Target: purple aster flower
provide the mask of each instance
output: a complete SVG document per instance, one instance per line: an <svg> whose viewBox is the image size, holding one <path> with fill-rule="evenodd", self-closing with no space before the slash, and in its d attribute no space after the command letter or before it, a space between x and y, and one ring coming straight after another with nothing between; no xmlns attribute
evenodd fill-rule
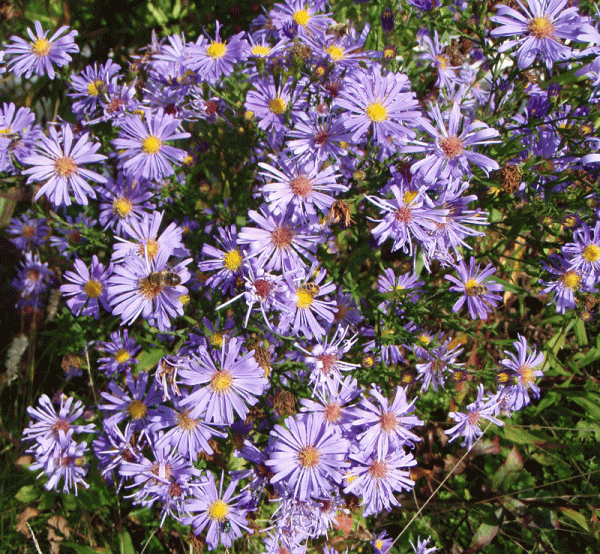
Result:
<svg viewBox="0 0 600 554"><path fill-rule="evenodd" d="M127 328L122 333L118 331L111 333L110 337L110 341L99 343L97 347L97 351L108 353L108 357L99 358L97 361L98 369L104 372L106 376L111 377L115 374L119 374L124 372L137 362L134 356L138 353L141 348L135 341L134 337L129 337Z"/></svg>
<svg viewBox="0 0 600 554"><path fill-rule="evenodd" d="M293 119L297 118L305 106L304 96L302 92L303 81L297 83L293 87L293 78L289 78L282 83L276 85L272 76L255 79L252 83L252 88L247 92L245 104L245 108L249 114L258 120L258 129L270 132L270 139L273 144L279 143L288 127L286 119L286 113Z"/></svg>
<svg viewBox="0 0 600 554"><path fill-rule="evenodd" d="M259 212L251 209L248 213L248 217L257 224L260 228L243 227L239 234L238 243L250 245L250 255L257 258L257 263L267 271L273 269L277 271L298 269L305 266L302 257L311 262L315 260L315 253L321 238L307 225L297 220L291 210L277 214L273 214L264 206Z"/></svg>
<svg viewBox="0 0 600 554"><path fill-rule="evenodd" d="M445 278L455 284L448 290L461 293L461 297L456 302L453 307L453 313L459 312L466 300L469 313L472 319L480 318L485 320L503 298L500 295L495 293L502 291L504 286L488 279L496 270L490 263L481 271L478 263L475 267L476 260L471 256L468 269L463 259L458 264L454 266L459 275L459 278L449 275L445 275Z"/></svg>
<svg viewBox="0 0 600 554"><path fill-rule="evenodd" d="M509 397L508 403L510 409L519 410L531 402L529 395L530 389L534 398L538 399L540 395L540 388L535 384L534 379L543 376L543 371L537 368L544 363L544 355L529 347L524 336L518 335L518 340L512 344L518 350L516 355L505 350L504 354L509 357L499 361L504 368L498 373L498 381L501 385L501 395Z"/></svg>
<svg viewBox="0 0 600 554"><path fill-rule="evenodd" d="M342 361L342 357L353 347L357 339L357 335L346 340L347 327L338 327L335 332L332 338L325 335L315 344L310 346L310 352L296 344L296 347L304 354L303 361L309 370L309 382L318 390L330 383L338 384L342 382L343 376L342 372L351 371L360 365Z"/></svg>
<svg viewBox="0 0 600 554"><path fill-rule="evenodd" d="M66 66L72 59L69 54L79 52L79 47L74 43L74 38L78 33L75 29L63 34L70 28L66 26L60 27L50 38L46 38L48 31L43 31L40 21L35 21L35 35L29 27L27 32L31 40L29 42L17 36L11 36L11 41L4 50L4 54L11 57L8 62L8 66L18 78L23 75L27 78L34 73L39 76L47 74L50 79L54 79L55 75L54 64L58 67Z"/></svg>
<svg viewBox="0 0 600 554"><path fill-rule="evenodd" d="M331 25L337 23L327 14L318 13L325 7L325 3L321 0L308 3L304 0L287 0L285 4L276 4L268 14L270 20L277 31L282 34L293 28L298 35L309 35L315 32L324 31Z"/></svg>
<svg viewBox="0 0 600 554"><path fill-rule="evenodd" d="M388 268L384 270L384 274L378 277L378 291L383 294L389 299L379 304L378 309L387 314L395 304L397 313L403 311L402 305L408 301L416 304L423 291L418 288L424 284L424 281L419 280L419 276L415 273L406 273L397 276L392 268Z"/></svg>
<svg viewBox="0 0 600 554"><path fill-rule="evenodd" d="M393 540L385 530L375 536L371 543L374 549L375 554L390 554L391 549L393 545Z"/></svg>
<svg viewBox="0 0 600 554"><path fill-rule="evenodd" d="M218 490L213 473L209 473L207 479L197 487L195 497L188 500L185 505L185 511L191 515L182 519L182 523L192 526L194 534L200 535L208 525L206 533L206 544L211 551L221 544L228 548L232 546L233 541L242 536L242 530L251 531L247 525L245 516L248 511L246 507L251 503L251 493L247 490L234 495L239 479L232 478L225 491L222 491L223 483L223 475Z"/></svg>
<svg viewBox="0 0 600 554"><path fill-rule="evenodd" d="M448 414L458 424L444 432L451 437L449 443L461 436L464 438L462 446L466 446L470 451L475 440L483 434L483 430L479 426L483 418L499 426L503 425L502 421L494 417L497 401L493 399L484 402L484 388L481 383L478 387L478 392L477 399L471 404L467 406L468 413L452 412Z"/></svg>
<svg viewBox="0 0 600 554"><path fill-rule="evenodd" d="M23 214L18 218L12 218L6 232L11 236L10 240L16 247L23 251L31 250L44 244L50 231L45 218L30 218L27 214Z"/></svg>
<svg viewBox="0 0 600 554"><path fill-rule="evenodd" d="M74 431L72 428L65 431L60 429L54 439L48 441L44 444L38 443L37 448L33 448L27 451L35 456L35 462L29 466L30 470L35 471L39 469L44 470L38 477L45 473L49 481L43 486L48 490L58 491L59 481L64 480L62 491L66 495L73 491L77 495L79 485L89 489L89 484L83 480L87 472L86 461L87 444L74 441L72 437Z"/></svg>
<svg viewBox="0 0 600 554"><path fill-rule="evenodd" d="M50 243L52 247L56 248L60 255L66 259L71 258L73 253L78 251L81 245L87 244L88 240L82 233L82 230L92 229L97 223L92 217L86 217L83 213L79 213L74 219L71 215L66 215L65 220L53 229L54 233L50 237Z"/></svg>
<svg viewBox="0 0 600 554"><path fill-rule="evenodd" d="M373 219L378 225L370 231L378 242L379 247L388 238L393 238L392 252L401 249L413 256L413 237L421 244L426 244L429 240L429 232L434 231L438 223L443 221L448 211L432 208L428 197L425 192L427 188L423 187L417 191L409 190L407 185L402 182L392 184L388 189L393 195L392 199L382 198L367 195L366 199L373 204L383 212L383 219Z"/></svg>
<svg viewBox="0 0 600 554"><path fill-rule="evenodd" d="M584 280L582 274L573 268L564 257L553 254L549 258L550 264L542 263L542 268L552 274L558 277L555 281L548 281L540 279L540 284L545 287L542 291L543 294L554 293L554 298L553 300L556 304L556 311L559 313L565 313L565 311L574 309L576 305L575 292L579 291L584 292L596 292L593 288L588 286Z"/></svg>
<svg viewBox="0 0 600 554"><path fill-rule="evenodd" d="M72 76L70 85L73 91L67 94L74 99L72 106L73 113L81 117L90 117L96 109L102 93L120 70L120 67L109 58L106 63L99 67L95 62L93 66L89 65L78 75Z"/></svg>
<svg viewBox="0 0 600 554"><path fill-rule="evenodd" d="M370 71L355 71L345 79L344 86L336 102L336 106L348 111L342 116L345 126L352 135L352 141L356 143L366 137L368 131L372 129L373 139L379 145L399 144L416 135L412 128L420 121L419 103L410 89L410 83L406 75L390 73L382 76L380 66L373 66Z"/></svg>
<svg viewBox="0 0 600 554"><path fill-rule="evenodd" d="M241 419L245 419L249 411L249 407L255 405L267 386L268 382L262 369L254 357L254 351L239 356L243 341L233 338L222 342L219 359L215 361L214 357L207 348L199 348L197 354L192 357L186 368L179 371L182 384L197 386L182 402L182 406L191 407L189 416L193 418L203 417L205 422L220 425L230 425L234 422L235 414Z"/></svg>
<svg viewBox="0 0 600 554"><path fill-rule="evenodd" d="M421 126L434 140L434 145L421 141L411 141L409 146L403 147L403 152L425 152L427 157L411 165L411 172L421 174L425 183L433 183L438 180L451 177L455 179L471 176L470 163L474 164L481 168L487 175L490 171L499 169L498 163L486 156L472 150L473 146L492 144L500 141L494 139L500 134L497 130L489 128L486 124L480 121L474 121L462 120L459 104L455 102L449 117L447 129L438 105L434 104L429 115L437 123L438 130L424 118L420 122Z"/></svg>
<svg viewBox="0 0 600 554"><path fill-rule="evenodd" d="M108 387L110 392L102 392L101 395L105 402L97 407L105 413L105 426L115 426L126 420L131 424L132 430L147 433L149 419L157 413L155 407L161 400L161 395L153 381L147 392L149 373L144 371L140 372L136 378L128 368L126 374L126 380L128 391L121 388L114 380L110 381Z"/></svg>
<svg viewBox="0 0 600 554"><path fill-rule="evenodd" d="M259 167L263 170L260 174L267 182L261 187L261 191L269 205L270 210L274 215L290 209L302 216L313 216L317 214L317 209L323 214L327 214L334 201L334 195L349 190L347 186L338 183L340 176L334 166L323 167L314 161L293 161L286 155L280 155L273 165L260 162Z"/></svg>
<svg viewBox="0 0 600 554"><path fill-rule="evenodd" d="M337 427L345 438L352 438L351 428L356 416L355 401L364 391L358 387L357 381L349 374L345 379L337 381L329 380L325 381L323 385L315 389L314 394L315 401L304 398L300 398L301 412L314 413L319 421L323 420L328 424Z"/></svg>
<svg viewBox="0 0 600 554"><path fill-rule="evenodd" d="M270 436L274 442L272 446L269 459L264 462L275 473L270 482L276 484L280 483L301 502L313 497L329 493L342 479L341 471L349 465L346 458L350 443L341 437L338 430L313 414L306 416L288 417L284 423L287 428L276 424Z"/></svg>
<svg viewBox="0 0 600 554"><path fill-rule="evenodd" d="M597 221L592 231L585 221L573 234L574 242L564 245L561 250L563 254L567 255L567 260L571 268L580 273L588 286L592 287L600 279L600 221Z"/></svg>
<svg viewBox="0 0 600 554"><path fill-rule="evenodd" d="M174 450L183 457L194 463L203 452L209 455L215 454L208 441L213 437L226 437L227 433L207 424L199 418L190 417L190 410L183 407L180 398L174 398L172 407L162 405L158 406L156 414L151 418L149 426L154 433L164 431L156 441L156 447L168 450Z"/></svg>
<svg viewBox="0 0 600 554"><path fill-rule="evenodd" d="M71 204L70 192L72 192L78 204L88 205L88 197L96 198L96 194L87 181L89 180L99 183L105 183L107 179L95 172L85 169L82 165L103 160L107 157L96 153L102 144L89 142L89 133L84 133L73 145L74 137L70 125L63 125L60 135L53 126L49 128L50 137L42 135L36 146L36 152L22 159L24 164L34 166L23 171L23 175L29 175L26 183L40 182L44 183L36 194L35 199L45 194L52 203L56 206Z"/></svg>
<svg viewBox="0 0 600 554"><path fill-rule="evenodd" d="M421 392L425 392L431 384L434 391L438 392L438 387L444 389L445 385L446 373L450 370L457 369L466 365L457 363L457 357L462 351L461 347L448 348L451 341L447 340L440 345L427 350L421 347L414 348L416 354L421 358L416 365L417 374L417 380L422 380Z"/></svg>
<svg viewBox="0 0 600 554"><path fill-rule="evenodd" d="M183 314L183 301L188 293L188 289L181 284L189 280L190 274L186 266L192 261L191 257L173 266L168 265L169 253L162 248L153 260L144 260L133 254L129 253L125 258L123 262L114 266L112 275L107 284L109 302L112 307L112 314L120 316L123 324L129 325L141 315L152 325L164 331L171 327L171 320Z"/></svg>
<svg viewBox="0 0 600 554"><path fill-rule="evenodd" d="M12 174L18 171L15 165L15 160L22 164L24 159L30 154L35 144L42 134L40 127L35 124L35 115L28 107L20 107L17 111L15 104L11 102L8 104L4 103L0 109L0 170Z"/></svg>
<svg viewBox="0 0 600 554"><path fill-rule="evenodd" d="M439 0L407 0L407 3L412 6L425 11L429 11L434 8L439 6Z"/></svg>
<svg viewBox="0 0 600 554"><path fill-rule="evenodd" d="M93 255L90 269L88 269L84 262L78 259L74 261L74 271L65 271L64 278L71 283L61 285L60 289L64 296L67 297L66 303L74 315L92 315L95 319L99 319L100 311L100 303L105 310L110 311L110 307L107 300L106 282L113 271L111 265L107 268L99 262L97 256Z"/></svg>
<svg viewBox="0 0 600 554"><path fill-rule="evenodd" d="M166 259L171 256L183 257L189 254L182 241L183 233L183 228L172 221L159 236L158 232L165 212L155 212L149 213L143 212L140 219L132 218L128 223L122 222L124 235L135 240L127 240L117 236L118 242L113 245L113 253L111 257L113 261L123 260L129 253L150 262L155 260L159 254Z"/></svg>
<svg viewBox="0 0 600 554"><path fill-rule="evenodd" d="M298 161L314 160L315 163L322 163L331 159L336 162L348 154L345 146L351 141L351 135L345 128L342 118L330 111L325 114L321 114L316 111L306 113L300 113L293 127L287 130L286 137L286 146Z"/></svg>
<svg viewBox="0 0 600 554"><path fill-rule="evenodd" d="M589 24L590 18L579 16L577 6L566 8L568 0L527 0L527 5L520 1L517 2L523 13L517 11L505 5L498 6L497 14L489 19L501 26L491 30L491 37L516 37L500 45L498 52L504 52L518 45L517 56L518 68L523 69L529 67L537 56L542 58L548 69L552 68L553 63L570 59L573 55L570 47L566 45L563 41L600 42L600 37L595 29Z"/></svg>
<svg viewBox="0 0 600 554"><path fill-rule="evenodd" d="M87 122L90 124L102 121L111 121L114 126L119 126L126 118L131 117L132 112L142 109L140 102L136 99L136 83L118 85L113 79L106 87L103 93L99 99L99 103L102 109L103 114L93 121Z"/></svg>
<svg viewBox="0 0 600 554"><path fill-rule="evenodd" d="M372 402L365 397L361 401L354 424L357 428L357 438L360 442L360 448L368 453L376 451L381 459L387 451L406 446L411 446L422 439L410 431L413 427L422 425L423 421L412 415L407 415L414 410L415 398L409 405L407 401L405 389L397 387L395 396L391 404L374 386L369 393L376 403Z"/></svg>
<svg viewBox="0 0 600 554"><path fill-rule="evenodd" d="M205 286L216 289L220 289L223 294L232 294L236 285L236 281L243 271L244 256L243 249L238 245L237 228L233 224L228 230L219 226L216 230L218 235L217 237L213 231L212 238L216 240L220 248L204 243L202 250L202 256L209 259L202 261L198 264L199 270L203 272L217 271L206 280Z"/></svg>
<svg viewBox="0 0 600 554"><path fill-rule="evenodd" d="M39 260L39 256L30 252L25 252L25 259L22 263L17 275L12 284L20 293L22 298L25 303L29 300L35 301L45 293L52 279L52 275L47 262L43 263Z"/></svg>
<svg viewBox="0 0 600 554"><path fill-rule="evenodd" d="M135 178L143 177L152 180L159 180L174 174L173 163L181 164L187 155L185 151L166 144L166 141L181 139L191 137L190 133L184 132L177 132L181 121L166 113L160 108L156 112L146 111L144 119L137 115L128 116L121 122L120 137L112 141L115 148L120 151L119 158L123 162L122 166L125 173Z"/></svg>
<svg viewBox="0 0 600 554"><path fill-rule="evenodd" d="M82 402L66 395L62 395L60 399L60 407L57 414L56 409L48 396L44 394L39 398L39 408L28 407L27 412L33 420L23 432L23 441L36 441L40 443L44 443L49 440L57 440L59 430L65 433L70 430L76 433L91 433L95 431L95 424L77 425L73 423L82 416L85 408Z"/></svg>
<svg viewBox="0 0 600 554"><path fill-rule="evenodd" d="M148 182L144 179L127 177L120 171L115 180L109 179L106 185L100 192L101 199L100 206L99 222L106 229L114 229L115 234L124 236L123 224L130 223L132 219L140 220L145 211L151 211L155 210L155 205L149 201L154 193L148 188Z"/></svg>
<svg viewBox="0 0 600 554"><path fill-rule="evenodd" d="M444 52L444 48L440 45L438 31L434 30L433 38L426 32L419 36L421 44L425 49L425 53L418 56L422 59L428 60L433 63L438 73L438 77L435 85L440 88L444 87L452 89L456 80L456 71L457 67L450 66L450 62L447 56Z"/></svg>
<svg viewBox="0 0 600 554"><path fill-rule="evenodd" d="M417 547L410 541L409 541L413 549L415 554L431 554L439 549L434 546L429 548L429 542L431 541L431 537L422 540L419 536L417 539Z"/></svg>
<svg viewBox="0 0 600 554"><path fill-rule="evenodd" d="M334 282L322 283L327 276L324 268L319 269L314 263L310 270L304 271L300 269L295 272L290 271L284 272L284 282L287 288L282 299L285 309L281 316L278 328L283 333L298 337L300 333L309 340L313 338L318 339L327 333L321 323L327 326L333 323L335 309L334 302L325 297L336 289Z"/></svg>
<svg viewBox="0 0 600 554"><path fill-rule="evenodd" d="M103 477L110 483L114 482L114 470L119 468L122 463L136 461L142 459L142 450L147 444L147 440L145 434L134 433L134 429L130 423L127 423L123 432L118 426L112 425L106 425L106 419L103 423L103 432L94 440L92 444L95 456L98 458L98 467ZM119 491L126 477L121 476L117 485L117 490Z"/></svg>
<svg viewBox="0 0 600 554"><path fill-rule="evenodd" d="M200 45L192 43L187 49L189 67L198 73L203 80L213 85L217 83L221 77L229 75L233 70L234 64L247 60L249 53L249 45L247 41L244 37L245 33L241 32L233 36L227 41L223 41L220 36L221 24L216 20L216 26L215 39Z"/></svg>
<svg viewBox="0 0 600 554"><path fill-rule="evenodd" d="M413 490L415 482L410 478L410 467L415 466L417 462L411 453L406 454L402 448L391 448L388 452L379 454L375 451L359 451L348 456L354 462L345 477L348 484L344 489L344 493L351 493L361 498L361 504L364 508L364 516L374 515L379 513L383 510L391 511L391 507L401 505L393 493Z"/></svg>

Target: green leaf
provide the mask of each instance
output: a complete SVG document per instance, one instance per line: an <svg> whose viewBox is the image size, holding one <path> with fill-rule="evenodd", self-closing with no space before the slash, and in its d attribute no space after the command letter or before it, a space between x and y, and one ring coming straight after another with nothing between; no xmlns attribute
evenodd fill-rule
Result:
<svg viewBox="0 0 600 554"><path fill-rule="evenodd" d="M79 554L98 554L99 551L86 545L80 545L75 543L69 542L61 542L61 546L67 547L72 549Z"/></svg>
<svg viewBox="0 0 600 554"><path fill-rule="evenodd" d="M526 431L521 428L506 425L501 428L499 432L509 441L516 444L540 444L544 440Z"/></svg>
<svg viewBox="0 0 600 554"><path fill-rule="evenodd" d="M600 396L588 393L587 397L573 397L572 400L580 406L586 411L586 415L588 415L599 422L600 422Z"/></svg>
<svg viewBox="0 0 600 554"><path fill-rule="evenodd" d="M157 365L161 358L162 358L169 353L166 349L162 348L154 348L150 350L142 352L137 358L138 360L137 368L141 371L148 371L156 365Z"/></svg>
<svg viewBox="0 0 600 554"><path fill-rule="evenodd" d="M575 334L577 341L577 343L580 347L588 344L587 333L586 335L585 324L583 320L578 318L575 324L574 329Z"/></svg>
<svg viewBox="0 0 600 554"><path fill-rule="evenodd" d="M23 503L29 504L34 501L39 497L41 493L41 489L35 485L27 485L22 487L21 487L15 496L16 499Z"/></svg>
<svg viewBox="0 0 600 554"><path fill-rule="evenodd" d="M121 538L121 554L136 554L132 541L131 537L127 531L123 531Z"/></svg>
<svg viewBox="0 0 600 554"><path fill-rule="evenodd" d="M499 530L499 525L490 525L483 522L478 528L475 533L472 540L469 551L473 552L481 549L490 543L494 539L497 534Z"/></svg>
<svg viewBox="0 0 600 554"><path fill-rule="evenodd" d="M503 483L508 485L511 483L504 483L508 480L513 481L519 474L523 467L523 461L519 452L513 447L503 464L494 475L492 479L492 486L494 490L498 490Z"/></svg>
<svg viewBox="0 0 600 554"><path fill-rule="evenodd" d="M575 510L570 508L563 507L559 507L559 508L565 516L570 519L576 523L585 530L589 532L590 530L588 523L587 517Z"/></svg>

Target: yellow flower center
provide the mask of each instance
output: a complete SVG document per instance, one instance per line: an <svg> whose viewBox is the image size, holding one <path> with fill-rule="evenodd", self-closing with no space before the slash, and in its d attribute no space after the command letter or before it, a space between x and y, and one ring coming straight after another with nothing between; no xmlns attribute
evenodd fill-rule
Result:
<svg viewBox="0 0 600 554"><path fill-rule="evenodd" d="M583 252L583 256L586 262L593 262L597 261L600 257L600 247L594 244L590 244L585 247Z"/></svg>
<svg viewBox="0 0 600 554"><path fill-rule="evenodd" d="M245 111L243 116L245 121L252 121L254 118L254 112L250 110L246 110L248 111Z"/></svg>
<svg viewBox="0 0 600 554"><path fill-rule="evenodd" d="M443 55L439 55L435 57L435 58L439 65L440 69L444 70L447 68L448 62L447 58Z"/></svg>
<svg viewBox="0 0 600 554"><path fill-rule="evenodd" d="M229 505L221 499L217 499L210 504L207 515L210 519L215 520L222 522L226 521L228 515L230 510Z"/></svg>
<svg viewBox="0 0 600 554"><path fill-rule="evenodd" d="M51 43L47 39L43 38L39 38L34 42L31 43L32 48L32 52L38 57L45 57L49 55L51 48Z"/></svg>
<svg viewBox="0 0 600 554"><path fill-rule="evenodd" d="M221 58L225 55L227 48L226 44L221 42L212 42L207 48L206 52L208 56L214 59Z"/></svg>
<svg viewBox="0 0 600 554"><path fill-rule="evenodd" d="M127 198L120 197L114 199L112 209L114 214L115 214L121 219L125 219L131 212L133 207L133 203Z"/></svg>
<svg viewBox="0 0 600 554"><path fill-rule="evenodd" d="M103 288L100 282L94 279L91 279L85 284L84 291L89 297L94 298L98 298L102 292Z"/></svg>
<svg viewBox="0 0 600 554"><path fill-rule="evenodd" d="M332 45L326 49L327 54L329 55L334 62L338 62L342 60L344 57L344 49L340 47L335 45Z"/></svg>
<svg viewBox="0 0 600 554"><path fill-rule="evenodd" d="M530 33L534 36L539 39L551 37L554 31L554 26L550 20L547 16L539 16L529 21L528 25L528 29Z"/></svg>
<svg viewBox="0 0 600 554"><path fill-rule="evenodd" d="M104 83L102 80L98 79L97 80L91 81L88 85L87 89L87 93L91 96L95 97L98 96L102 88L104 88Z"/></svg>
<svg viewBox="0 0 600 554"><path fill-rule="evenodd" d="M56 173L61 177L66 178L77 172L77 166L75 162L72 158L68 157L63 157L55 160L54 165Z"/></svg>
<svg viewBox="0 0 600 554"><path fill-rule="evenodd" d="M237 271L242 264L243 259L239 251L240 250L235 249L226 253L223 259L223 263L224 267L231 271Z"/></svg>
<svg viewBox="0 0 600 554"><path fill-rule="evenodd" d="M577 290L580 284L581 278L579 274L573 270L567 272L561 277L561 281L564 287L568 288L572 290Z"/></svg>
<svg viewBox="0 0 600 554"><path fill-rule="evenodd" d="M297 307L300 309L305 309L309 307L312 303L314 298L314 293L310 291L303 287L297 288L296 294L298 298L297 303Z"/></svg>
<svg viewBox="0 0 600 554"><path fill-rule="evenodd" d="M224 339L224 335L222 333L216 332L212 335L211 340L211 342L212 346L217 347L221 347L222 344Z"/></svg>
<svg viewBox="0 0 600 554"><path fill-rule="evenodd" d="M261 45L256 45L252 47L251 52L252 56L265 57L270 53L271 49L269 46Z"/></svg>
<svg viewBox="0 0 600 554"><path fill-rule="evenodd" d="M154 135L149 135L144 139L142 143L142 147L143 151L147 154L153 155L160 151L163 143L161 139Z"/></svg>
<svg viewBox="0 0 600 554"><path fill-rule="evenodd" d="M518 371L520 376L520 382L527 385L533 380L533 368L529 366L525 365L526 366L521 366Z"/></svg>
<svg viewBox="0 0 600 554"><path fill-rule="evenodd" d="M226 393L231 387L233 381L233 377L228 371L224 370L225 371L218 371L212 376L210 384L213 391L222 394Z"/></svg>
<svg viewBox="0 0 600 554"><path fill-rule="evenodd" d="M377 100L376 102L370 103L366 110L366 114L369 119L374 122L381 122L388 119L387 111L385 107Z"/></svg>
<svg viewBox="0 0 600 554"><path fill-rule="evenodd" d="M280 115L284 113L286 109L287 105L285 101L281 97L277 97L270 100L269 105L270 112Z"/></svg>
<svg viewBox="0 0 600 554"><path fill-rule="evenodd" d="M129 404L128 411L133 420L137 420L141 419L146 416L147 411L147 407L142 401L134 400Z"/></svg>
<svg viewBox="0 0 600 554"><path fill-rule="evenodd" d="M298 453L297 457L299 462L302 467L309 468L315 467L319 463L320 457L320 453L314 446L310 445L302 448Z"/></svg>
<svg viewBox="0 0 600 554"><path fill-rule="evenodd" d="M294 22L301 26L306 27L310 19L310 16L306 10L299 10L294 13L293 18Z"/></svg>
<svg viewBox="0 0 600 554"><path fill-rule="evenodd" d="M121 364L127 362L130 358L130 356L128 352L124 348L120 348L115 354L114 357L117 362Z"/></svg>
<svg viewBox="0 0 600 554"><path fill-rule="evenodd" d="M425 345L428 345L431 341L430 337L426 335L420 335L417 337L419 342Z"/></svg>

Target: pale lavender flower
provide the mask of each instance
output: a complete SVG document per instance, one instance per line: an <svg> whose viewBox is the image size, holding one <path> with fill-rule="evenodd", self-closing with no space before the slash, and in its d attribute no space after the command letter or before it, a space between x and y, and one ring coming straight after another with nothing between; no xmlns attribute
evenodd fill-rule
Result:
<svg viewBox="0 0 600 554"><path fill-rule="evenodd" d="M151 180L160 180L173 174L174 172L173 164L181 164L187 155L185 151L166 144L166 141L176 140L191 137L190 133L178 131L180 124L179 120L166 113L160 108L154 112L146 111L143 119L137 115L128 116L121 122L120 137L112 141L115 148L120 151L119 156L124 172L134 178L144 177Z"/></svg>
<svg viewBox="0 0 600 554"><path fill-rule="evenodd" d="M345 460L350 443L342 437L336 429L314 415L310 415L301 417L289 417L284 421L285 427L276 424L270 436L274 440L269 459L264 462L275 473L270 482L276 484L280 483L301 502L311 498L330 492L342 479L341 471L350 464Z"/></svg>
<svg viewBox="0 0 600 554"><path fill-rule="evenodd" d="M83 164L93 163L106 159L106 156L96 153L102 144L89 142L89 133L84 133L74 144L74 138L71 126L64 124L59 134L53 126L49 128L49 137L42 135L36 146L36 151L23 159L23 163L33 166L23 171L23 175L29 175L26 183L39 182L44 183L35 195L36 200L45 194L52 203L56 206L71 204L70 192L72 192L78 204L88 205L88 197L96 198L96 193L87 181L89 180L99 183L104 183L108 180L100 174L84 168Z"/></svg>
<svg viewBox="0 0 600 554"><path fill-rule="evenodd" d="M34 73L39 76L47 74L50 79L54 79L55 75L54 65L61 67L68 64L72 59L69 54L79 52L79 47L74 43L74 38L79 33L75 30L71 30L65 35L69 28L68 26L61 26L48 40L47 35L49 31L44 31L39 21L34 23L35 33L28 27L27 32L31 40L27 41L17 36L12 36L3 53L9 57L8 66L17 77L24 75L27 79Z"/></svg>
<svg viewBox="0 0 600 554"><path fill-rule="evenodd" d="M497 401L493 399L488 400L484 403L484 388L481 383L478 387L478 392L477 399L471 404L467 406L468 413L454 412L449 413L450 418L457 422L458 424L444 432L451 437L449 443L461 436L464 438L462 446L466 446L469 450L472 448L474 441L483 435L483 431L480 427L481 420L485 419L499 426L503 426L503 422L495 417L494 414L496 409Z"/></svg>
<svg viewBox="0 0 600 554"><path fill-rule="evenodd" d="M454 313L458 312L466 301L469 313L472 319L480 318L485 320L503 298L497 292L503 291L503 286L500 284L488 279L496 270L490 263L481 271L478 263L475 267L476 260L471 256L468 269L463 259L454 266L459 275L459 278L449 275L445 275L445 278L455 284L448 290L461 293L461 297L456 301L452 309Z"/></svg>
<svg viewBox="0 0 600 554"><path fill-rule="evenodd" d="M17 173L19 171L15 165L15 160L22 164L25 158L30 155L36 142L42 134L39 125L35 125L35 115L28 107L20 107L17 111L15 103L3 104L0 110L0 171L5 171L11 174Z"/></svg>

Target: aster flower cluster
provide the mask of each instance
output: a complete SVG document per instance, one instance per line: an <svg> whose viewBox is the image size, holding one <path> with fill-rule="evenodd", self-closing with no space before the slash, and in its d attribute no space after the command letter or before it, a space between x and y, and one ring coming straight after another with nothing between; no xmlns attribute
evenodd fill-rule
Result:
<svg viewBox="0 0 600 554"><path fill-rule="evenodd" d="M595 22L561 0L517 2L521 11L501 5L481 40L454 52L447 35L432 29L418 32L411 59L396 56L396 44L374 52L368 23L361 31L334 19L327 1L286 0L255 19L251 30L226 37L222 24L190 41L181 33L153 41L131 67L135 80L116 61L96 62L69 77L68 101L73 117L42 129L30 109L6 103L0 109L0 172L32 189L34 206L11 220L6 233L25 259L14 281L19 308L33 326L55 290L63 333L80 332L72 349L83 348L89 372L98 387L97 426L74 424L83 414L82 402L62 399L58 412L44 395L23 435L35 468L47 476L46 488L70 492L86 486L84 459L94 457L100 476L135 505L155 510L160 526L170 519L185 524L211 551L250 534L263 553L302 552L340 530L344 518L380 516L397 511L415 488L429 415L422 401L452 406L445 438L471 451L490 423L502 427L504 420L540 398L546 360L521 319L519 334L502 321L517 312L514 291L526 288L567 316L585 302L589 322L600 275L600 228L597 192L585 184L598 178L598 158L581 152L600 148L589 106L557 103L549 72L574 67L585 52L575 45L600 42ZM14 36L1 52L15 77L54 78L78 51L74 32L62 27L49 40L38 21L29 42ZM499 54L518 46L517 68L536 67L540 84L519 87L502 80L500 65L488 72L486 51L503 37L528 34L500 45ZM535 206L556 206L577 185L582 207L554 236L553 222L541 222L534 242L520 236ZM392 538L379 528L369 532L375 552L392 552ZM598 66L595 62L579 67L581 77L597 81ZM414 13L438 9L438 2L407 2ZM381 16L387 36L392 34L395 18L390 9ZM418 539L415 552L435 552L428 540ZM496 369L496 390L490 385L483 363ZM94 441L76 442L74 436L95 431ZM597 105L597 88L591 88L585 100ZM508 351L492 346L502 332L502 347L515 341ZM519 208L506 209L508 194ZM600 55L592 44L584 56Z"/></svg>

